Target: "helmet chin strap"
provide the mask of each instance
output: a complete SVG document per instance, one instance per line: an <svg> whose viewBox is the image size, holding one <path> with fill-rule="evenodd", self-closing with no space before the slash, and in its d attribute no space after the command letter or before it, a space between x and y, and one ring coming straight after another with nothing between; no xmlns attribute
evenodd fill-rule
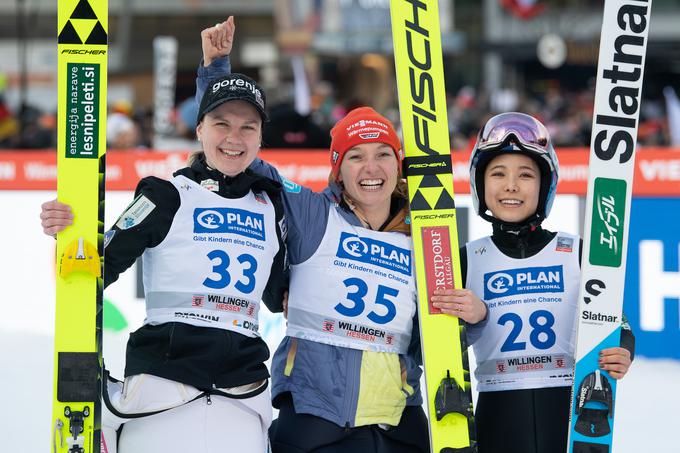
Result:
<svg viewBox="0 0 680 453"><path fill-rule="evenodd" d="M541 224L544 219L544 217L537 213L534 214L523 221L519 222L505 222L484 212L480 216L491 223L502 231L515 234L519 236L524 235L536 229Z"/></svg>

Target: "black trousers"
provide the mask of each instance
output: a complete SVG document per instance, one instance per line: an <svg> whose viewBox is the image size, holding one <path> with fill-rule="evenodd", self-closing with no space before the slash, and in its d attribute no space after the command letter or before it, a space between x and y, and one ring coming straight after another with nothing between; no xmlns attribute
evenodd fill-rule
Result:
<svg viewBox="0 0 680 453"><path fill-rule="evenodd" d="M385 430L376 425L365 426L353 428L344 428L322 418L307 414L299 414L295 413L290 394L280 395L276 402L280 404L279 416L270 429L270 437L273 453L416 453L429 453L429 437L426 416L421 407L411 406L406 407L398 426Z"/></svg>
<svg viewBox="0 0 680 453"><path fill-rule="evenodd" d="M570 386L540 389L486 392L480 392L476 408L475 416L479 453L557 453L566 451L570 405Z"/></svg>

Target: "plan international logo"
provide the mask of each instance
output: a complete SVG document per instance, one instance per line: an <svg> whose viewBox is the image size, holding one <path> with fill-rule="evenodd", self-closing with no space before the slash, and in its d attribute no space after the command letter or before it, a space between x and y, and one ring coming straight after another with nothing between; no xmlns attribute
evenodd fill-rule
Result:
<svg viewBox="0 0 680 453"><path fill-rule="evenodd" d="M409 250L394 246L394 245L367 237L362 237L344 232L341 235L336 256L339 258L347 259L377 266L411 276L411 255Z"/></svg>
<svg viewBox="0 0 680 453"><path fill-rule="evenodd" d="M484 274L484 300L489 300L502 297L524 294L537 293L547 293L564 292L563 266L538 267L515 269L511 269L488 273Z"/></svg>
<svg viewBox="0 0 680 453"><path fill-rule="evenodd" d="M218 208L196 208L194 211L194 233L229 233L236 234L265 241L264 215L239 209L216 207Z"/></svg>

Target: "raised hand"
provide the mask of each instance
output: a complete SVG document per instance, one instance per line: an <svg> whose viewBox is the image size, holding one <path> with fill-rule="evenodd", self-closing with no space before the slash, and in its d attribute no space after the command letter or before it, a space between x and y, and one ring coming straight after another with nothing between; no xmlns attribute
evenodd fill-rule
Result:
<svg viewBox="0 0 680 453"><path fill-rule="evenodd" d="M231 53L235 31L235 24L233 16L229 16L227 20L205 29L201 31L201 42L203 54L203 58L204 66L209 66L213 60L222 57L227 56Z"/></svg>

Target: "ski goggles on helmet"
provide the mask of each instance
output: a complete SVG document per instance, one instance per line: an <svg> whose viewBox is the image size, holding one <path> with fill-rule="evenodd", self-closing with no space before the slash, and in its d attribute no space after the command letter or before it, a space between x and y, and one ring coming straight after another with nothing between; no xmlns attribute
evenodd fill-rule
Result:
<svg viewBox="0 0 680 453"><path fill-rule="evenodd" d="M491 118L480 131L477 142L476 148L480 150L486 150L500 147L508 142L512 143L514 138L516 144L522 148L540 153L549 153L552 147L550 143L549 134L546 128L539 122L529 115L517 112L511 112L497 115Z"/></svg>

